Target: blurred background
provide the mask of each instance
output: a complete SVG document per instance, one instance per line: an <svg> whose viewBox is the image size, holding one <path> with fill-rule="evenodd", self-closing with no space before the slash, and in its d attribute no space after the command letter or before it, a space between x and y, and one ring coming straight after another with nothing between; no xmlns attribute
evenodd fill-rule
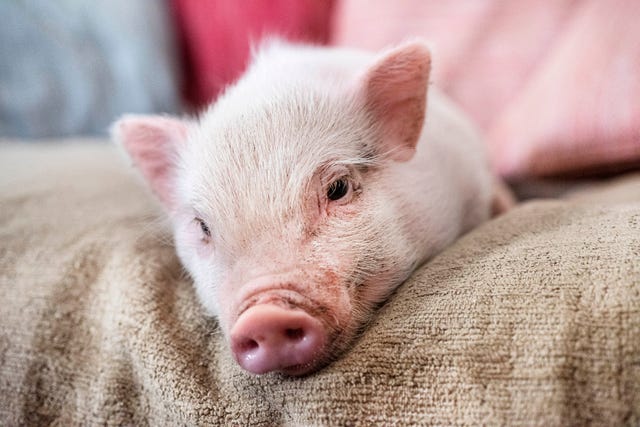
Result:
<svg viewBox="0 0 640 427"><path fill-rule="evenodd" d="M0 13L3 23L0 30L0 135L12 137L41 138L84 134L105 135L110 123L119 115L125 113L171 113L194 112L214 99L222 88L237 78L246 65L251 44L270 34L279 34L290 39L327 43L333 2L329 0L210 1L206 0L10 0L0 2Z"/></svg>
<svg viewBox="0 0 640 427"><path fill-rule="evenodd" d="M640 0L556 0L552 2L493 0L461 0L449 2L430 0L42 0L0 1L0 138L27 141L85 135L106 137L109 125L122 113L195 114L215 98L223 88L238 78L247 65L251 46L269 34L317 44L343 45L377 50L415 36L425 37L433 48L433 81L461 105L484 132L495 168L506 177L549 176L578 176L615 173L640 167Z"/></svg>

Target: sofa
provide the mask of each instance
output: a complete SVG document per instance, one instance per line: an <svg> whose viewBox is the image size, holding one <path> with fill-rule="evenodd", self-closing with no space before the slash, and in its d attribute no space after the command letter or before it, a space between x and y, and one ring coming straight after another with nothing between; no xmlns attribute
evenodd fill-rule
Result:
<svg viewBox="0 0 640 427"><path fill-rule="evenodd" d="M420 268L389 299L348 352L327 367L302 379L273 373L255 377L238 368L214 319L207 316L198 302L190 280L177 259L160 208L118 150L103 141L75 139L36 145L4 141L0 146L0 415L3 425L593 425L638 425L640 421L640 174L634 174L564 189L562 198L529 200L470 232Z"/></svg>
<svg viewBox="0 0 640 427"><path fill-rule="evenodd" d="M0 15L8 17L0 32L0 53L13 60L0 62L0 425L458 425L561 426L640 425L640 134L639 83L638 2L585 0L552 3L542 8L534 1L439 2L416 0L254 0L251 9L234 0L148 2L133 0L83 2L72 0L54 5L45 1L2 3ZM192 282L176 256L169 228L160 206L105 131L122 112L196 114L244 70L252 44L269 32L297 40L377 49L415 35L433 42L434 80L468 112L484 134L495 170L508 180L521 200L514 208L472 230L414 272L381 307L350 349L320 371L300 378L278 374L252 375L238 368L215 320L207 315L196 298Z"/></svg>

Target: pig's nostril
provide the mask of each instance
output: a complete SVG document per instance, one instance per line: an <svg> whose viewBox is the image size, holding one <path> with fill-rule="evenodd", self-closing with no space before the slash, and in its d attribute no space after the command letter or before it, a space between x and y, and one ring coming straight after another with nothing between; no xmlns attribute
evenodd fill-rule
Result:
<svg viewBox="0 0 640 427"><path fill-rule="evenodd" d="M238 350L242 352L250 352L259 348L260 346L258 342L252 339L244 339L238 346Z"/></svg>
<svg viewBox="0 0 640 427"><path fill-rule="evenodd" d="M303 339L305 334L303 329L301 328L290 328L285 330L285 333L286 337L292 341L299 341Z"/></svg>

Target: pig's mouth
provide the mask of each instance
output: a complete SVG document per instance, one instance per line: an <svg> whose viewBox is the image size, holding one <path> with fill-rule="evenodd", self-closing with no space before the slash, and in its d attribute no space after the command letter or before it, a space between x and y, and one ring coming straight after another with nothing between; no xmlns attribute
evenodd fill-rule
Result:
<svg viewBox="0 0 640 427"><path fill-rule="evenodd" d="M308 363L308 364L295 365L283 368L278 371L283 374L289 376L301 377L312 374L314 372L315 372L325 365L328 362L321 362L324 358L318 358L317 362Z"/></svg>

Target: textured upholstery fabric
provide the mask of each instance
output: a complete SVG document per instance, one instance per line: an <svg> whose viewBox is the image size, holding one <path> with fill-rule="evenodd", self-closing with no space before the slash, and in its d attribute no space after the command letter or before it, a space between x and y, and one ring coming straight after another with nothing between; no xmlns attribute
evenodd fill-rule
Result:
<svg viewBox="0 0 640 427"><path fill-rule="evenodd" d="M639 425L640 416L640 175L573 194L569 199L528 202L472 231L416 272L390 299L351 350L325 369L303 379L272 374L259 377L243 373L232 360L214 320L204 316L187 276L183 273L155 205L113 147L82 142L59 145L0 145L0 418L1 425L147 425L433 425Z"/></svg>

